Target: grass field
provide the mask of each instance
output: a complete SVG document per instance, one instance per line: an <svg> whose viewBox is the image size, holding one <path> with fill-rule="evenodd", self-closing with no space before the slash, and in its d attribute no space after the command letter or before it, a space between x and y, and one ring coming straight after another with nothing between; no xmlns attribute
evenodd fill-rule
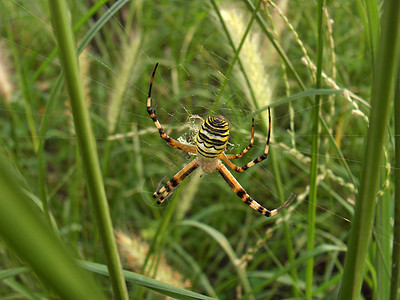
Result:
<svg viewBox="0 0 400 300"><path fill-rule="evenodd" d="M399 299L400 243L400 94L399 65L400 9L398 1L279 1L256 0L162 1L25 1L5 0L0 2L0 254L0 299L163 299L167 297L183 299ZM269 209L277 208L293 193L297 197L289 207L274 217L267 218L243 204L218 173L205 174L198 170L180 184L176 191L159 206L152 197L153 192L192 160L193 156L171 147L162 139L145 109L152 72L157 61L159 65L153 83L152 104L166 133L181 142L193 144L201 121L196 116L223 115L230 122L230 137L226 153L238 153L250 143L251 119L255 119L255 146L237 164L241 166L263 154L268 132L267 108L272 107L272 129L268 159L243 173L231 172L251 197Z"/></svg>

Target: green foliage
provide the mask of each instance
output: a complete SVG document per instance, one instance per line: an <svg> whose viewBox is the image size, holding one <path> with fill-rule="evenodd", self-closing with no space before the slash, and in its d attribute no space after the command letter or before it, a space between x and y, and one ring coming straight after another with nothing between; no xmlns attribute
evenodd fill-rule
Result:
<svg viewBox="0 0 400 300"><path fill-rule="evenodd" d="M350 291L342 290L342 297L385 299L398 297L399 268L392 268L392 247L394 261L400 259L398 241L393 238L393 207L396 184L393 179L394 123L375 106L370 111L370 99L384 93L370 89L380 79L387 84L395 82L394 71L373 77L380 67L378 47L396 47L393 35L379 41L381 8L373 1L343 2L326 0L318 22L316 1L291 1L287 4L256 0L230 1L65 1L77 45L56 42L49 4L43 1L0 1L0 125L1 131L0 192L0 298L78 298L74 292L92 290L121 300L124 294L114 291L123 284L122 278L114 280L121 259L131 299L158 299L165 296L181 299L281 299L288 298L337 299L342 280L359 280ZM213 112L225 116L231 123L228 153L238 153L249 144L251 117L255 118L255 146L237 164L243 165L263 152L268 127L266 108L272 107L272 139L269 159L244 173L232 173L253 198L268 208L278 207L292 192L298 195L290 207L273 218L265 218L244 205L219 175L193 173L161 207L154 203L151 194L193 158L168 146L160 137L145 108L151 72L156 62L160 63L153 85L153 103L160 121L171 137L192 142L200 121L191 115L206 117ZM344 267L351 228L359 217L354 205L368 193L368 219L357 235L374 237L349 251L350 257L361 257L353 265L355 273ZM79 56L79 70L67 71L76 52ZM363 164L367 145L373 142L372 160ZM368 130L376 127L380 139L367 141ZM312 232L315 246L307 248L308 232ZM374 178L375 186L364 181L365 172ZM78 116L87 109L91 124ZM113 230L117 238L120 258L115 251ZM376 202L378 206L376 223L372 225ZM315 220L308 219L308 209L315 212ZM385 86L388 99L393 93L391 86ZM94 143L86 149L82 144L93 139ZM381 161L377 159L383 149L386 154ZM366 185L372 191L359 193ZM107 224L107 213L113 222Z"/></svg>

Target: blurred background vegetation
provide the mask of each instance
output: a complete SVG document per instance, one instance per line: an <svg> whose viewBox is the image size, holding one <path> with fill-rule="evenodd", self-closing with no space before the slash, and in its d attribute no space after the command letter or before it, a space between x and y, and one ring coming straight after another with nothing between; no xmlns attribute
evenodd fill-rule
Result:
<svg viewBox="0 0 400 300"><path fill-rule="evenodd" d="M315 1L261 1L256 19L252 22L252 12L258 1L138 1L128 2L98 31L79 57L80 69L89 109L113 224L124 268L173 285L222 299L280 299L305 297L305 261L314 257L313 299L337 299L364 151L368 121L373 65L374 33L368 32L362 3L357 1L328 1L324 11L324 45L322 90L315 90L317 27ZM88 197L67 94L64 87L56 94L53 108L45 113L61 70L47 1L4 1L0 4L0 119L1 149L12 161L24 192L33 202L44 209L40 199L46 194L49 215L64 243L78 258L103 264L105 260L91 204ZM158 207L151 196L160 183L164 183L192 159L188 154L172 148L163 141L146 111L146 102L151 73L157 61L159 65L153 87L153 105L167 133L179 140L192 143L199 123L192 115L206 116L216 113L227 117L232 127L227 153L238 153L249 144L251 117L255 117L255 145L238 164L242 165L262 154L267 133L266 106L272 106L272 137L269 159L244 173L233 174L253 198L269 209L277 207L293 192L298 196L289 208L277 216L267 219L245 206L218 174L203 175L199 171L183 182L176 192ZM391 209L377 221L367 261L362 293L363 299L375 299L389 290L392 218ZM327 126L321 128L315 232L315 249L307 251L307 218L312 131L311 113L314 106L309 99L321 93L321 115ZM67 1L78 45L115 1ZM0 286L0 297L6 299L53 297L51 293L30 271L19 275L3 277ZM390 202L393 197L391 162L393 154L393 135L389 135L381 168L382 178L379 201ZM12 270L24 263L0 240L0 265L2 270ZM165 297L130 283L128 288L133 299L157 299ZM105 277L95 277L104 292L111 295L111 285ZM250 23L251 27L237 57L237 49ZM40 132L44 117L48 123L47 132Z"/></svg>

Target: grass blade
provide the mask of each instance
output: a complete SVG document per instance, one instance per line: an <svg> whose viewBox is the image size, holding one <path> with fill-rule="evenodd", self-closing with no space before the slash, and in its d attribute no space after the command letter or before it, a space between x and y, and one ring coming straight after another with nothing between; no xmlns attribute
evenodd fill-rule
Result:
<svg viewBox="0 0 400 300"><path fill-rule="evenodd" d="M174 299L199 299L208 300L215 299L210 297L187 290L173 286L169 284L162 282L140 274L129 271L124 271L124 274L127 281L146 287L167 296L174 297ZM108 276L108 272L106 266L101 264L85 261L80 261L80 264L86 269L96 273Z"/></svg>
<svg viewBox="0 0 400 300"><path fill-rule="evenodd" d="M50 214L48 206L48 199L46 187L46 171L44 150L46 139L46 134L51 117L50 117L55 105L57 96L61 89L64 76L60 75L55 84L51 92L50 96L49 101L47 101L45 110L40 126L39 132L43 138L39 140L37 155L38 159L38 171L39 187L40 197L42 201L43 206L43 210L46 216L50 219Z"/></svg>
<svg viewBox="0 0 400 300"><path fill-rule="evenodd" d="M372 56L372 59L374 59L376 50L377 48L377 44L379 36L379 12L378 5L377 1L372 0L368 0L364 1L358 0L357 3L359 9L360 15L364 24L366 35L371 52Z"/></svg>
<svg viewBox="0 0 400 300"><path fill-rule="evenodd" d="M311 257L316 257L324 253L333 252L340 252L345 251L344 247L336 245L323 244L314 248L313 250L305 252L304 254L292 262L283 267L278 270L272 270L271 275L264 281L262 283L259 287L254 287L253 293L260 289L264 288L270 284L274 283L279 277L290 272L292 270L299 267L299 266L307 261ZM249 273L249 277L258 276L262 276L267 271L253 271Z"/></svg>
<svg viewBox="0 0 400 300"><path fill-rule="evenodd" d="M257 21L261 29L270 41L274 47L289 71L293 76L299 87L307 94L308 94L304 83L291 62L283 49L279 43L273 38L272 34L268 31L266 22L265 22L260 14L257 14ZM330 140L332 144L335 148L342 159L343 164L347 170L351 179L355 184L355 180L346 161L343 156L336 143L334 138L329 130L328 125L325 120L321 115L320 118L322 127L328 134ZM250 11L252 12L255 8L252 2L248 0L243 0ZM274 103L271 107L275 106L279 104L284 104L282 103L290 101L293 99L287 100L283 99L282 102ZM309 96L310 104L312 99ZM318 95L317 91L314 95Z"/></svg>
<svg viewBox="0 0 400 300"><path fill-rule="evenodd" d="M288 260L291 264L295 259L295 255L293 247L293 241L292 243L293 238L294 238L290 229L289 220L285 217L283 223L284 228L286 249L288 257ZM276 182L276 186L278 193L280 199L285 199L283 190L282 185L282 181L278 161L279 157L275 151L272 148L271 155L272 165L273 171L277 179ZM291 276L293 281L292 288L294 296L297 298L300 296L299 282L298 277L298 273L296 268L291 269Z"/></svg>
<svg viewBox="0 0 400 300"><path fill-rule="evenodd" d="M363 276L375 211L375 204L379 181L380 170L381 164L385 133L387 126L390 108L390 100L393 92L394 74L394 69L397 65L399 49L400 27L400 4L398 0L384 1L384 6L382 20L382 28L377 57L377 62L374 74L374 79L372 90L370 122L370 126L368 131L366 149L361 176L360 186L355 209L355 214L352 225L348 250L346 257L339 299L357 299L359 298Z"/></svg>
<svg viewBox="0 0 400 300"><path fill-rule="evenodd" d="M113 229L107 201L94 138L84 94L82 83L79 72L75 46L74 45L72 29L68 21L67 12L67 7L64 1L60 0L58 1L49 1L51 14L55 30L55 34L59 45L59 54L65 75L67 88L70 98L76 133L84 167L90 197L93 201L93 205L106 257L115 298L118 299L128 299L128 295L126 285L123 277L121 265L113 233Z"/></svg>
<svg viewBox="0 0 400 300"><path fill-rule="evenodd" d="M55 84L50 95L50 97L46 104L45 112L40 125L39 132L43 138L39 139L38 152L38 157L39 189L43 205L44 212L49 216L48 207L48 202L45 183L46 177L44 153L44 148L46 140L46 134L48 129L50 118L55 106L57 96L62 85L64 78L62 74ZM78 47L78 56L82 53L85 48L95 36L96 34L106 23L128 0L120 0L113 5L94 25L84 37ZM40 75L41 70L46 68L45 67L49 64L51 60L58 52L58 47L56 47L49 57L38 69L34 75L32 81L38 76ZM94 5L88 14L81 20L77 24L74 29L79 29L83 22L98 10L100 6L104 4L105 0Z"/></svg>
<svg viewBox="0 0 400 300"><path fill-rule="evenodd" d="M376 253L375 268L377 275L377 289L378 299L389 299L390 281L390 268L391 260L390 241L389 237L391 236L391 216L392 212L391 205L391 196L388 190L385 190L377 206L377 211L375 225L375 233Z"/></svg>
<svg viewBox="0 0 400 300"><path fill-rule="evenodd" d="M115 13L119 11L129 0L119 0L110 7L107 11L94 25L84 37L80 43L78 49L78 53L80 53L89 43L93 38L98 31L109 21L109 19L113 17Z"/></svg>
<svg viewBox="0 0 400 300"><path fill-rule="evenodd" d="M254 299L254 296L252 294L252 290L246 274L245 270L238 265L239 260L236 254L232 248L229 242L224 235L210 226L200 222L196 221L188 220L181 221L181 225L192 226L202 230L211 236L218 243L228 256L232 263L237 273L239 281L240 281L246 294L249 294L249 299Z"/></svg>
<svg viewBox="0 0 400 300"><path fill-rule="evenodd" d="M315 89L311 88L292 95L279 100L277 100L272 103L268 106L263 107L259 109L254 112L256 114L262 111L264 111L268 109L268 107L273 108L273 107L277 107L291 102L297 100L302 100L305 98L309 98L314 97L318 95L328 95L326 96L333 95L340 95L346 92L342 89L323 89L325 88Z"/></svg>
<svg viewBox="0 0 400 300"><path fill-rule="evenodd" d="M311 252L314 248L315 236L315 222L316 216L317 194L318 183L317 182L319 158L319 142L320 128L320 117L321 97L317 94L315 98L312 115L313 126L312 133L313 134L312 141L312 148L310 178L310 188L308 208L307 246L307 250ZM316 89L321 89L322 71L323 47L323 10L324 2L323 0L319 0L317 9L318 27L317 59ZM313 279L314 265L314 260L311 256L306 265L306 298L311 300L312 296Z"/></svg>
<svg viewBox="0 0 400 300"><path fill-rule="evenodd" d="M13 277L20 274L30 271L31 270L27 267L17 267L19 268L15 268L3 270L0 271L0 281L1 281L10 277Z"/></svg>
<svg viewBox="0 0 400 300"><path fill-rule="evenodd" d="M49 284L54 291L63 299L104 299L99 289L94 283L92 279L87 273L82 271L67 251L58 238L41 216L42 212L35 206L21 192L20 187L15 179L15 173L11 168L6 157L0 154L0 188L1 192L0 203L0 235L34 271L42 280ZM19 269L9 270L8 275L13 272L23 271L24 267ZM7 273L2 272L0 277L7 276Z"/></svg>
<svg viewBox="0 0 400 300"><path fill-rule="evenodd" d="M394 184L395 188L394 202L394 225L392 259L391 284L390 297L391 300L397 300L400 272L400 64L399 62L397 73L397 81L396 90L394 98L394 111L395 133L395 180Z"/></svg>

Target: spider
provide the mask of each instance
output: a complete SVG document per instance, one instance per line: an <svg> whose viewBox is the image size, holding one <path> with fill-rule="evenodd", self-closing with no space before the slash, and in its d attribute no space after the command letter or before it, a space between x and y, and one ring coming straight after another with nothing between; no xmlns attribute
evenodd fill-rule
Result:
<svg viewBox="0 0 400 300"><path fill-rule="evenodd" d="M157 128L161 137L169 144L173 147L188 153L197 154L197 157L185 166L162 187L153 193L153 198L159 197L157 203L160 204L173 193L175 188L188 176L199 167L206 173L210 173L214 171L218 171L230 187L243 202L266 217L270 217L275 215L285 208L289 206L296 196L292 193L289 197L282 205L275 209L271 210L265 208L249 196L245 190L233 176L221 161L221 159L233 170L239 172L243 172L267 158L269 150L270 135L271 127L271 115L270 108L268 108L269 118L269 127L265 150L261 156L241 167L238 166L231 162L231 159L235 159L243 157L254 145L254 117L252 120L252 124L250 144L239 154L226 154L225 151L229 136L229 122L222 116L209 116L202 124L198 132L195 145L185 144L175 140L166 134L157 117L156 112L151 106L151 94L153 82L158 65L158 62L154 68L150 82L147 104L147 112Z"/></svg>

